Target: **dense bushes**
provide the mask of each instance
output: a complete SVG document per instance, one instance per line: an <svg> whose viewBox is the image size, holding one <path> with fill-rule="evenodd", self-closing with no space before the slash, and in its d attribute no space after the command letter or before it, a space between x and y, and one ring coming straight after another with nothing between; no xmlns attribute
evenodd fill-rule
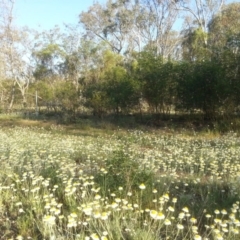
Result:
<svg viewBox="0 0 240 240"><path fill-rule="evenodd" d="M126 67L117 65L101 73L100 78L96 81L85 83L80 86L81 91L71 82L58 81L51 85L46 82L39 82L32 87L36 88L41 96L41 101L58 103L61 111L76 112L80 106L84 106L98 116L102 116L105 113L112 113L116 114L134 112L140 101L146 103L149 110L154 113L169 114L175 112L202 113L208 119L215 119L219 116L233 114L239 106L240 85L239 72L233 73L233 63L227 65L222 61L182 62L164 62L160 57L156 57L150 53L142 53L138 59L135 68L130 70Z"/></svg>
<svg viewBox="0 0 240 240"><path fill-rule="evenodd" d="M205 119L216 119L220 116L230 116L238 110L240 101L240 74L238 65L240 60L238 55L234 55L228 50L223 53L220 57L209 60L195 61L191 62L187 61L167 61L151 52L143 52L137 55L126 63L123 58L118 57L113 53L107 55L103 55L103 68L94 69L89 73L88 78L79 78L77 85L72 80L56 79L39 80L30 84L28 99L28 103L34 104L35 91L38 91L39 104L54 106L59 111L74 114L80 109L90 110L95 115L101 117L106 113L122 114L131 113L142 110L141 105L144 105L144 109L155 114L163 114L167 115L178 112L198 113L203 114Z"/></svg>
<svg viewBox="0 0 240 240"><path fill-rule="evenodd" d="M101 91L105 93L105 100L108 99L108 111L110 106L124 109L124 106L132 110L130 103L137 104L137 96L142 96L145 101L153 112L167 114L174 110L181 111L187 111L191 113L198 112L204 114L205 118L210 119L216 118L221 115L233 114L239 104L240 82L239 75L236 71L234 77L229 70L230 66L226 62L221 60L194 62L164 62L160 57L156 57L150 53L144 53L139 56L137 67L131 73L135 78L134 82L136 87L129 88L132 83L132 78L122 78L113 71L107 73L109 74L105 81L105 84Z"/></svg>

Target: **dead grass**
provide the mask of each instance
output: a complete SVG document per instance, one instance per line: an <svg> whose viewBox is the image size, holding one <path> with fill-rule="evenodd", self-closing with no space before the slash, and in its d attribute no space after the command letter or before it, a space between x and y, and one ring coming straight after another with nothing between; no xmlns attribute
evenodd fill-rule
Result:
<svg viewBox="0 0 240 240"><path fill-rule="evenodd" d="M18 118L11 117L9 118L0 118L0 126L3 127L13 127L17 126L22 127L34 127L45 128L49 128L51 125L56 124L55 121L51 121L33 120Z"/></svg>
<svg viewBox="0 0 240 240"><path fill-rule="evenodd" d="M113 134L113 133L115 129L113 128L107 128L109 129L98 127L90 126L87 124L75 124L77 123L71 124L60 124L55 120L34 120L22 118L18 116L12 116L0 115L0 128L29 127L35 127L40 129L42 128L46 130L52 131L56 133L57 132L63 134L91 136L98 136L109 135Z"/></svg>
<svg viewBox="0 0 240 240"><path fill-rule="evenodd" d="M121 129L121 133L123 134L130 129L133 129L131 126L127 127L127 122L125 127L120 126L111 122L103 120L89 119L80 118L76 123L62 123L55 119L46 119L48 120L40 119L33 119L25 118L20 115L14 115L0 114L0 127L4 128L21 127L33 127L42 128L46 130L51 130L55 132L60 132L64 134L83 135L91 136L110 135L114 133L117 130ZM212 140L221 137L221 133L218 131L213 131L204 129L199 131L196 131L192 128L181 127L181 123L177 128L170 127L172 126L166 127L148 126L140 125L136 123L134 129L146 131L151 133L160 134L172 135L173 134L181 134L183 138L187 139L191 139L196 137L204 139Z"/></svg>

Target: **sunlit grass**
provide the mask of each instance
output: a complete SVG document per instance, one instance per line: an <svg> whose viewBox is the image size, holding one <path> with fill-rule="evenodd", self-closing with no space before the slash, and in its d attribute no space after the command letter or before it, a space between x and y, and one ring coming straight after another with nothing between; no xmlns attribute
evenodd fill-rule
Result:
<svg viewBox="0 0 240 240"><path fill-rule="evenodd" d="M38 126L26 127L7 127L0 129L0 157L1 161L0 178L0 229L3 239L126 239L124 240L167 239L179 240L186 239L239 239L240 219L239 215L240 177L240 139L232 131L224 136L216 135L208 137L196 134L191 135L178 132L145 132L138 130L127 131L117 130L106 133L98 130L97 134L88 133L89 130L68 134L60 125L50 125L47 130Z"/></svg>

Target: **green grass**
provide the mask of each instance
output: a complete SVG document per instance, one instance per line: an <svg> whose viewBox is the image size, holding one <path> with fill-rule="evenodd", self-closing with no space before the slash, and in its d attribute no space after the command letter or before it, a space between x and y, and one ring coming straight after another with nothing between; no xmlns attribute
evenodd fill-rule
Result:
<svg viewBox="0 0 240 240"><path fill-rule="evenodd" d="M64 125L58 124L54 121L50 122L17 118L0 117L0 156L1 160L0 179L0 231L4 239L81 239L144 240L171 239L175 240L190 239L224 239L231 240L240 238L239 230L240 168L240 141L237 133L231 132L222 135L214 131L200 132L185 130L142 128L129 130L89 123L89 121Z"/></svg>

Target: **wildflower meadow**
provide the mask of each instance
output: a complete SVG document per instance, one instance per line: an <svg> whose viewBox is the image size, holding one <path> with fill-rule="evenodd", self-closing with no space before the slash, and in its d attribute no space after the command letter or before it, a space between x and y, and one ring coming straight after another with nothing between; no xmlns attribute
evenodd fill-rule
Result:
<svg viewBox="0 0 240 240"><path fill-rule="evenodd" d="M0 156L1 160L0 177L0 239L34 239L59 240L63 239L104 240L155 240L159 239L180 240L203 240L240 239L240 214L239 210L240 192L240 140L237 134L230 132L224 135L210 135L192 134L170 131L114 130L107 132L103 130L95 133L87 130L78 134L73 132L68 133L60 125L54 125L48 130L38 127L4 127L0 129Z"/></svg>

